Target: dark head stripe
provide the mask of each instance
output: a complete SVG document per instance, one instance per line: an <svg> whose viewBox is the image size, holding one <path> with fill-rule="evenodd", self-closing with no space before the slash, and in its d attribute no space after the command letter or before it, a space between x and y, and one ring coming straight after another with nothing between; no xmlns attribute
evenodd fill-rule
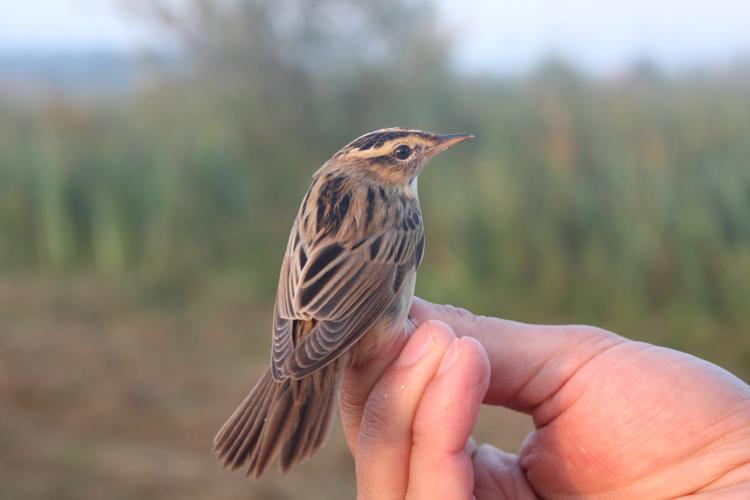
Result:
<svg viewBox="0 0 750 500"><path fill-rule="evenodd" d="M421 132L412 130L389 130L387 131L380 131L372 132L352 141L349 145L349 149L355 149L363 151L383 146L387 142L396 139L409 136L418 135L424 136L425 134Z"/></svg>

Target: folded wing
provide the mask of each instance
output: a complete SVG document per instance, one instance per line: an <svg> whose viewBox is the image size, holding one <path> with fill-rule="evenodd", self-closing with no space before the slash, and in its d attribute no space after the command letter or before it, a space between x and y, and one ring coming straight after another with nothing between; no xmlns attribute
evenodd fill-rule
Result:
<svg viewBox="0 0 750 500"><path fill-rule="evenodd" d="M388 229L347 247L331 238L324 238L316 242L304 242L295 230L290 238L281 273L274 317L274 330L272 372L277 380L305 377L336 359L342 354L380 319L393 299L401 290L408 274L418 266L422 251L423 233L420 226ZM315 324L302 338L294 338L294 321L311 321Z"/></svg>

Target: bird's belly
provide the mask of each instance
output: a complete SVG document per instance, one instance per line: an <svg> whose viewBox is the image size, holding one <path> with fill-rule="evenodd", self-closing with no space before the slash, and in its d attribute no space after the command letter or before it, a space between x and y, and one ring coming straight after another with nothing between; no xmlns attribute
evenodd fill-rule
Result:
<svg viewBox="0 0 750 500"><path fill-rule="evenodd" d="M359 364L370 358L377 350L381 346L401 333L404 329L414 294L416 279L416 272L412 272L406 279L401 292L395 296L383 314L351 350L347 360L349 364Z"/></svg>

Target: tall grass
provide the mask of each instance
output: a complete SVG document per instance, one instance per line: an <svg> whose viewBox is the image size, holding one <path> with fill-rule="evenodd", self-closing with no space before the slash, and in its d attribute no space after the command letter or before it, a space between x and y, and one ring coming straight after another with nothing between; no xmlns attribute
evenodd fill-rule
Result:
<svg viewBox="0 0 750 500"><path fill-rule="evenodd" d="M750 368L750 85L745 75L660 79L634 76L617 81L590 81L566 67L552 67L517 82L453 77L443 87L431 88L415 102L414 93L384 101L398 121L383 121L379 102L356 99L364 113L339 123L340 108L325 107L338 93L307 95L306 128L287 129L256 100L238 101L194 83L175 83L140 93L125 101L86 106L56 98L31 109L3 103L0 114L0 270L5 273L49 274L63 277L80 272L183 286L198 285L207 277L242 275L257 295L271 300L287 230L312 172L340 145L369 129L397 124L451 132L468 130L479 137L431 163L419 182L427 230L427 252L417 291L427 297L533 321L589 321L676 346L714 352L731 366Z"/></svg>

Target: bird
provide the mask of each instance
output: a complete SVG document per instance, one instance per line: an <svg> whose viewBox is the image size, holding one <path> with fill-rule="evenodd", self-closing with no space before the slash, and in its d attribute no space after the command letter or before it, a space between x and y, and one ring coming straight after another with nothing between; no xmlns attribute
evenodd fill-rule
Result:
<svg viewBox="0 0 750 500"><path fill-rule="evenodd" d="M245 467L247 477L257 478L277 458L282 473L309 457L323 445L330 430L340 378L345 367L365 361L382 345L404 328L413 296L417 270L423 258L425 239L417 187L418 176L426 164L439 153L474 136L470 134L441 134L407 128L384 128L358 137L338 151L315 172L292 226L281 268L273 314L271 361L270 366L214 438L214 452L224 467L233 470Z"/></svg>

